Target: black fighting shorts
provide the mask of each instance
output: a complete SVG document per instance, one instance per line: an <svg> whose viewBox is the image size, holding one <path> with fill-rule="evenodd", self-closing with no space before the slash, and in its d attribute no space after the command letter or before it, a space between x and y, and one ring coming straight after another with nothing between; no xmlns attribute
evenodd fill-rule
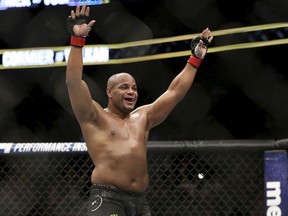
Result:
<svg viewBox="0 0 288 216"><path fill-rule="evenodd" d="M145 195L145 193L140 193L121 191L115 187L106 185L98 184L92 184L90 192L90 196L88 206L88 216L151 216L149 205Z"/></svg>

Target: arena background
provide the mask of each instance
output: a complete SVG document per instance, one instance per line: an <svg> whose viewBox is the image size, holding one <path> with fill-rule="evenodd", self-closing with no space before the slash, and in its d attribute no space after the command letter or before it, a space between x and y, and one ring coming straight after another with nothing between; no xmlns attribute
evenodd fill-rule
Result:
<svg viewBox="0 0 288 216"><path fill-rule="evenodd" d="M149 167L152 184L150 193L156 215L206 215L264 215L264 151L279 149L278 140L284 140L284 145L280 149L287 149L288 123L287 43L288 25L288 2L284 0L249 0L239 1L217 0L198 1L188 0L168 0L164 1L142 0L112 1L106 4L91 6L91 19L96 18L96 23L87 39L87 45L110 44L119 44L146 40L161 39L199 33L208 26L213 33L251 27L251 31L238 31L238 33L217 34L206 57L197 74L194 84L186 97L165 121L150 133ZM34 143L83 142L80 129L71 110L65 83L65 65L57 67L0 68L0 143L0 151L4 149L7 143ZM27 216L46 215L82 215L89 185L89 171L92 165L84 152L80 154L42 154L26 155L0 155L1 215L23 215ZM121 48L112 49L110 54L115 60L161 53L171 53L175 51L185 51L186 55L144 61L119 64L93 64L85 66L84 77L92 91L93 97L105 107L106 103L105 87L107 78L115 72L124 71L130 72L138 80L139 98L137 106L154 101L168 86L170 82L184 66L189 56L189 39L166 43L160 42L150 46L138 46L127 49ZM20 48L58 47L69 46L70 36L66 29L66 19L72 7L66 5L46 6L42 3L30 8L7 8L0 11L0 55L6 50L16 50ZM187 190L178 187L182 179L193 178L193 194L187 194ZM285 24L280 28L262 29L258 26L280 24ZM205 171L207 174L203 182L194 176ZM156 145L165 140L165 149ZM257 42L267 42L267 46L257 46ZM209 144L196 149L202 141ZM187 168L186 178L180 173ZM70 207L61 209L61 202ZM76 194L71 200L68 192ZM179 200L186 200L181 206ZM158 147L153 151L153 143ZM251 44L247 48L242 44ZM231 45L231 49L222 48ZM47 201L47 195L53 197ZM176 151L171 145L175 144ZM20 208L21 203L26 203Z"/></svg>
<svg viewBox="0 0 288 216"><path fill-rule="evenodd" d="M288 94L286 58L287 44L277 45L210 53L199 70L194 84L187 96L164 123L151 131L150 140L193 140L234 139L279 139L286 138L288 133ZM131 1L116 1L98 6L92 6L91 17L96 19L96 23L88 39L88 44L112 44L198 33L208 26L213 31L240 27L244 27L283 22L287 22L287 0L233 1L214 0L202 1L180 0L154 1L131 0ZM81 133L70 108L65 83L65 67L34 69L1 70L0 81L1 101L0 142L26 142L81 141ZM32 47L69 46L69 35L66 29L66 18L73 6L45 6L30 8L14 8L0 11L0 49L11 49ZM106 105L105 87L107 78L113 73L126 70L135 76L139 87L139 105L152 101L165 90L173 77L183 68L187 60L188 56L125 64L86 66L85 73L94 98ZM287 28L217 36L210 47L255 41L279 39L287 37ZM176 49L189 50L189 44L181 44L171 43L161 48L166 52ZM136 49L124 54L130 57L134 55L144 55L155 50Z"/></svg>

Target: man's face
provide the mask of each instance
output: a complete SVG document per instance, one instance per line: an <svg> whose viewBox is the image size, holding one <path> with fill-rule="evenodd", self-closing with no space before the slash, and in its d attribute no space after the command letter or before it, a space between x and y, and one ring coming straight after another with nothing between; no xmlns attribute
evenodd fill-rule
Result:
<svg viewBox="0 0 288 216"><path fill-rule="evenodd" d="M122 112L127 113L132 111L135 107L137 101L138 95L137 86L135 82L134 78L128 75L122 75L117 78L117 82L115 84L110 90L111 99L114 106L116 108Z"/></svg>

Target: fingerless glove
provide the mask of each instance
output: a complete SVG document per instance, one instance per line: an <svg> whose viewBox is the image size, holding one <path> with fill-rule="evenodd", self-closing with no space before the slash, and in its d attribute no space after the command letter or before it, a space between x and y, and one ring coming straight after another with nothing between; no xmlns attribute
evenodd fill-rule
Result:
<svg viewBox="0 0 288 216"><path fill-rule="evenodd" d="M81 25L85 23L86 24L88 16L82 15L78 15L80 16L76 16L75 19L72 19L72 18L70 15L67 19L67 29L70 33L71 34L70 43L72 46L79 47L83 47L85 44L85 37L88 35L80 36L76 36L73 29L74 25Z"/></svg>
<svg viewBox="0 0 288 216"><path fill-rule="evenodd" d="M75 34L73 30L74 25L80 25L86 23L87 21L88 16L82 15L78 15L80 16L75 16L75 19L71 19L73 18L70 16L67 18L67 30L69 31L72 36L75 36Z"/></svg>
<svg viewBox="0 0 288 216"><path fill-rule="evenodd" d="M203 38L202 38L199 36L196 37L192 39L190 44L191 52L194 56L198 58L197 54L195 50L197 46L197 45L201 39L203 41L203 45L206 46L207 49L207 51L210 44L211 43L207 40L209 39Z"/></svg>
<svg viewBox="0 0 288 216"><path fill-rule="evenodd" d="M207 53L208 47L210 44L210 43L207 38L202 38L199 36L198 36L192 39L190 44L191 50L192 55L189 58L187 62L197 68L199 68L201 64L203 59L202 59L198 57L196 49L197 49L197 46L200 40L204 41L203 42L203 45L207 47L206 51Z"/></svg>

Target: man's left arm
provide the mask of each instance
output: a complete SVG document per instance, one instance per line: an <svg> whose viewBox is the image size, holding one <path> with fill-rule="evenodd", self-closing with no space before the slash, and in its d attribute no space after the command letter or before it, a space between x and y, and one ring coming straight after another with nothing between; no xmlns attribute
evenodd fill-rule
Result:
<svg viewBox="0 0 288 216"><path fill-rule="evenodd" d="M166 119L171 112L175 107L184 97L187 93L191 87L195 77L196 73L202 62L207 53L208 47L212 41L213 37L210 34L210 30L207 28L202 31L201 35L196 37L191 40L191 55L188 60L183 70L173 79L168 88L156 101L149 105L148 117L149 129L159 124Z"/></svg>

